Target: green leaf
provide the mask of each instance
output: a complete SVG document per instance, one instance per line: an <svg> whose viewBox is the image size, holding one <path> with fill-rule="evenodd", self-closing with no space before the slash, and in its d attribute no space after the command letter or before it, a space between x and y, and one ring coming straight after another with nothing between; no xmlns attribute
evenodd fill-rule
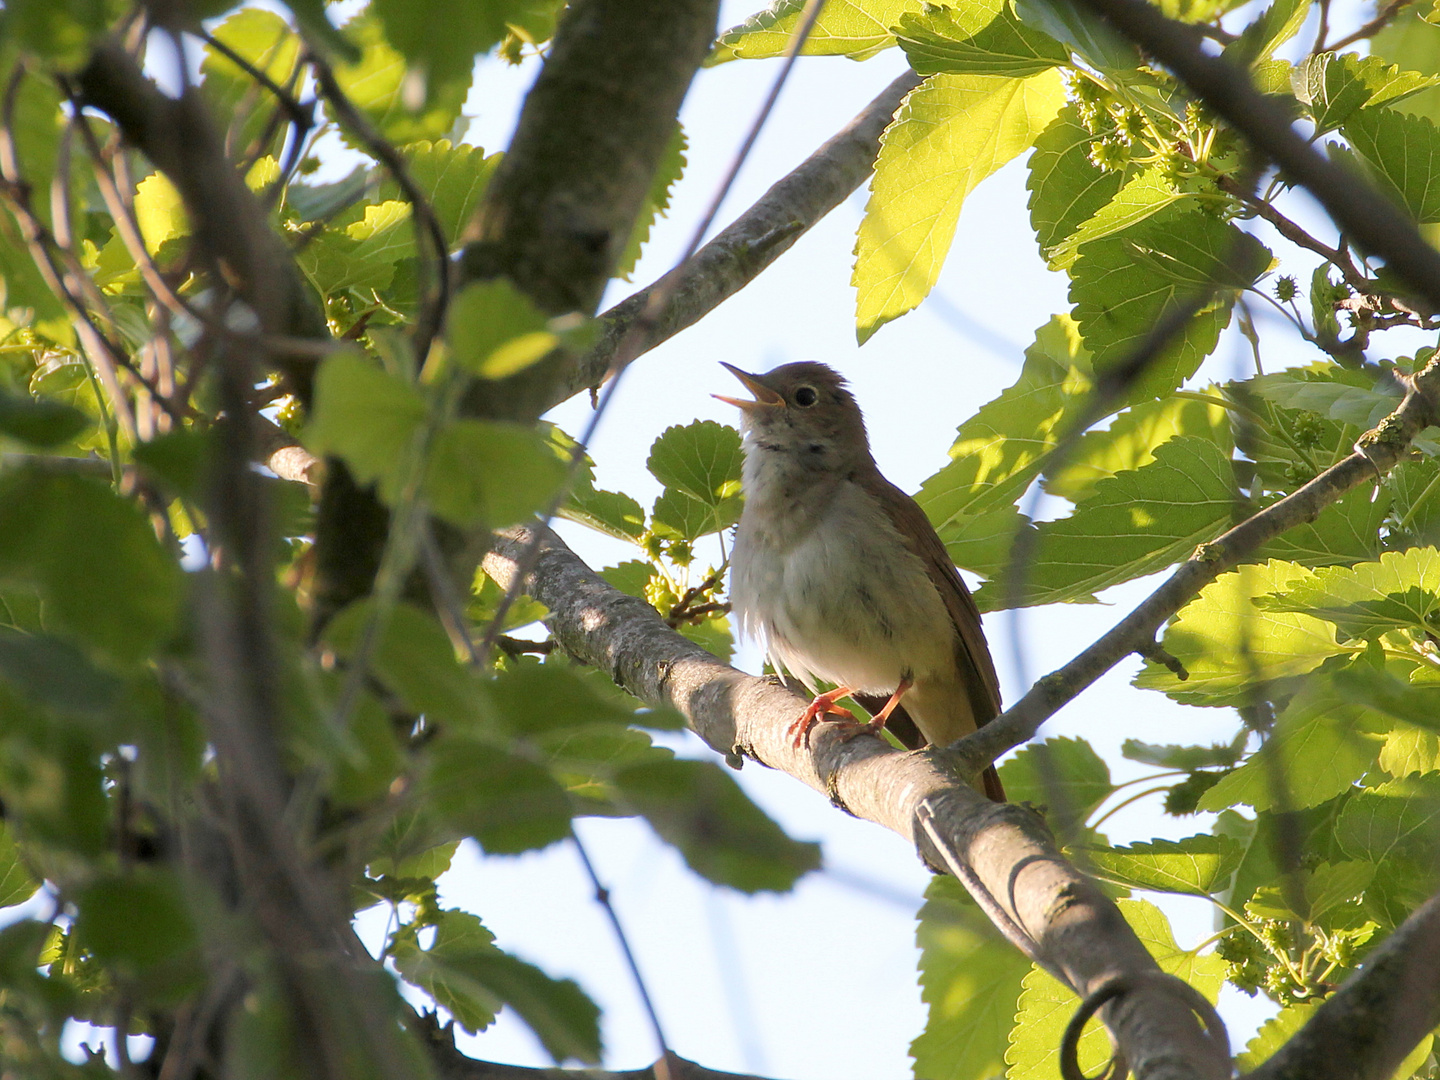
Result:
<svg viewBox="0 0 1440 1080"><path fill-rule="evenodd" d="M1277 47L1297 34L1309 13L1310 0L1277 0L1244 29L1237 40L1226 46L1224 54L1227 59L1240 66L1247 67L1270 58Z"/></svg>
<svg viewBox="0 0 1440 1080"><path fill-rule="evenodd" d="M1393 630L1433 631L1440 606L1440 552L1433 548L1415 548L1400 552L1383 553L1378 561L1323 569L1272 596L1258 598L1257 605L1268 610L1302 612L1334 623L1343 639L1370 639Z"/></svg>
<svg viewBox="0 0 1440 1080"><path fill-rule="evenodd" d="M335 65L335 77L350 101L384 138L396 145L445 137L458 119L471 82L469 66L458 73L447 68L429 79L418 67L413 76L401 49L423 47L408 33L413 27L405 26L400 42L386 39L386 33L395 17L395 9L402 7L409 11L411 24L416 16L426 19L432 4L405 4L403 0L389 0L375 6L384 12L367 12L351 20L343 29L342 36L360 51L356 61ZM429 23L419 29L433 42L455 41L463 49L470 39L471 28L482 22L466 15L447 23ZM352 149L365 151L363 143L339 124L340 135ZM326 102L326 113L331 121L339 123ZM445 26L444 32L436 32L437 26Z"/></svg>
<svg viewBox="0 0 1440 1080"><path fill-rule="evenodd" d="M449 246L453 248L478 207L490 180L503 155L497 153L487 156L481 147L453 144L447 139L417 141L400 148L411 179L425 196L436 216ZM405 198L396 182L387 181L380 186L380 200L397 200Z"/></svg>
<svg viewBox="0 0 1440 1080"><path fill-rule="evenodd" d="M685 426L673 426L661 434L652 445L646 467L662 484L699 502L714 519L705 532L717 531L738 522L742 504L740 489L743 455L739 433L734 428L711 421L697 421Z"/></svg>
<svg viewBox="0 0 1440 1080"><path fill-rule="evenodd" d="M170 632L180 603L180 569L159 543L141 508L115 495L107 484L79 476L51 475L18 470L0 477L0 578L38 585L59 625L122 663L139 662L149 655Z"/></svg>
<svg viewBox="0 0 1440 1080"><path fill-rule="evenodd" d="M999 766L999 774L1010 801L1047 807L1047 819L1058 834L1063 837L1075 831L1115 790L1106 764L1085 739L1060 737L1027 746Z"/></svg>
<svg viewBox="0 0 1440 1080"><path fill-rule="evenodd" d="M41 634L20 633L7 627L0 629L0 675L28 701L60 713L100 720L111 717L124 686L117 678L95 666L79 649L64 640Z"/></svg>
<svg viewBox="0 0 1440 1080"><path fill-rule="evenodd" d="M1347 141L1368 167L1368 173L1420 223L1440 221L1440 129L1427 118L1407 115L1384 108L1365 107L1354 111L1343 124L1341 129Z"/></svg>
<svg viewBox="0 0 1440 1080"><path fill-rule="evenodd" d="M1440 75L1404 71L1376 56L1338 55L1326 52L1307 58L1294 69L1292 81L1296 97L1308 106L1318 135L1343 124L1355 110L1363 106L1393 105L1414 94L1440 84Z"/></svg>
<svg viewBox="0 0 1440 1080"><path fill-rule="evenodd" d="M0 434L40 448L52 448L70 440L90 426L90 420L84 413L74 407L52 399L12 394L0 387Z"/></svg>
<svg viewBox="0 0 1440 1080"><path fill-rule="evenodd" d="M1074 994L1036 966L1025 977L1007 1059L1007 1080L1051 1080L1057 1074L1059 1049L1067 1025L1077 1006ZM1165 915L1150 903L1138 900L1119 900L1118 907L1163 971L1181 978L1212 1001L1217 997L1227 969L1226 963L1214 954L1198 955L1178 948ZM1100 1023L1092 1022L1078 1044L1079 1068L1087 1075L1095 1075L1110 1055L1109 1039Z"/></svg>
<svg viewBox="0 0 1440 1080"><path fill-rule="evenodd" d="M370 8L383 26L386 40L403 55L408 65L407 76L420 82L427 105L464 99L469 90L476 56L489 51L508 35L507 19L525 10L525 0L405 0L374 0Z"/></svg>
<svg viewBox="0 0 1440 1080"><path fill-rule="evenodd" d="M1105 71L1126 71L1133 76L1133 71L1140 63L1139 51L1093 13L1075 5L1053 0L1014 0L1017 13L1026 24L1069 46L1093 67Z"/></svg>
<svg viewBox="0 0 1440 1080"><path fill-rule="evenodd" d="M1272 261L1269 251L1247 234L1200 210L1172 205L1127 230L1083 245L1072 268L1070 294L1076 321L1097 373L1126 364L1153 328L1174 307L1213 290L1217 295L1210 308L1190 319L1128 389L1124 403L1165 394L1189 377L1216 345L1221 330L1228 324L1232 290L1247 287Z"/></svg>
<svg viewBox="0 0 1440 1080"><path fill-rule="evenodd" d="M579 523L620 540L638 543L646 530L646 514L638 502L627 494L595 489L588 479L584 482L578 482L573 485L566 502L559 510L559 516Z"/></svg>
<svg viewBox="0 0 1440 1080"><path fill-rule="evenodd" d="M626 725L638 721L634 709L625 707L614 697L603 697L572 669L560 663L518 665L501 673L488 686L489 695L494 703L500 722L517 737L535 735L555 730L599 723Z"/></svg>
<svg viewBox="0 0 1440 1080"><path fill-rule="evenodd" d="M450 909L440 912L431 948L421 949L412 932L396 940L391 951L401 976L433 997L437 1004L451 1012L459 1026L474 1034L490 1026L502 1004L510 1006L533 1031L556 1063L572 1058L598 1065L601 1053L598 1008L572 979L555 980L539 969L495 947L493 935L471 913Z"/></svg>
<svg viewBox="0 0 1440 1080"><path fill-rule="evenodd" d="M483 523L496 528L522 521L548 504L565 478L565 466L544 436L530 426L499 421L453 420L437 432L432 445L424 482L425 496L436 513L461 526Z"/></svg>
<svg viewBox="0 0 1440 1080"><path fill-rule="evenodd" d="M543 358L558 346L559 338L548 330L548 318L506 278L497 278L468 284L454 298L447 314L446 335L452 355L466 369L485 378L498 379L517 373Z"/></svg>
<svg viewBox="0 0 1440 1080"><path fill-rule="evenodd" d="M1244 853L1239 843L1226 837L1201 834L1177 841L1159 839L1120 847L1084 846L1084 856L1099 877L1132 888L1205 896L1226 888Z"/></svg>
<svg viewBox="0 0 1440 1080"><path fill-rule="evenodd" d="M404 201L388 201L384 203L353 207L354 220L325 229L296 254L297 263L316 289L326 297L348 290L366 294L389 287L395 276L397 263L415 254L414 234L411 225L411 206ZM336 220L343 222L345 215Z"/></svg>
<svg viewBox="0 0 1440 1080"><path fill-rule="evenodd" d="M1068 51L1052 38L1021 23L1010 4L1005 2L993 16L988 6L954 8L925 5L920 12L902 14L894 32L914 71L923 76L938 74L986 75L1025 78L1069 61Z"/></svg>
<svg viewBox="0 0 1440 1080"><path fill-rule="evenodd" d="M1145 743L1134 739L1126 739L1122 744L1122 755L1128 759L1162 768L1189 771L1205 768L1226 767L1233 766L1242 754L1248 733L1242 732L1231 744L1214 744L1210 746L1161 745Z"/></svg>
<svg viewBox="0 0 1440 1080"><path fill-rule="evenodd" d="M1440 736L1434 732L1406 725L1393 728L1385 736L1385 741L1377 760L1379 767L1392 777L1401 778L1414 774L1423 774L1440 771Z"/></svg>
<svg viewBox="0 0 1440 1080"><path fill-rule="evenodd" d="M1202 437L1178 436L1155 449L1155 460L1139 469L1099 481L1069 517L1037 525L1038 540L1020 582L999 578L986 583L975 597L982 609L1089 600L1094 592L1157 571L1189 557L1198 543L1212 539L1229 528L1235 504L1234 480L1227 450Z"/></svg>
<svg viewBox="0 0 1440 1080"><path fill-rule="evenodd" d="M658 164L651 183L651 187L641 208L626 245L618 260L613 276L629 282L655 222L664 216L670 205L670 193L683 174L686 163L687 140L682 127L677 123L675 131Z"/></svg>
<svg viewBox="0 0 1440 1080"><path fill-rule="evenodd" d="M8 0L6 7L5 33L28 51L36 54L66 73L73 73L86 63L92 44L107 30L112 20L123 10L102 0Z"/></svg>
<svg viewBox="0 0 1440 1080"><path fill-rule="evenodd" d="M631 596L641 599L645 598L646 588L657 573L655 566L647 561L639 560L628 560L611 567L605 568L599 571L599 576L615 588Z"/></svg>
<svg viewBox="0 0 1440 1080"><path fill-rule="evenodd" d="M616 774L615 783L627 804L645 817L657 834L679 850L689 867L709 881L745 892L788 891L801 875L820 866L819 845L790 839L741 789L735 781L713 762L675 759L631 766Z"/></svg>
<svg viewBox="0 0 1440 1080"><path fill-rule="evenodd" d="M1375 426L1400 404L1400 392L1388 380L1378 384L1362 372L1347 371L1331 363L1252 377L1243 385L1284 409L1313 412L1337 421L1367 430Z"/></svg>
<svg viewBox="0 0 1440 1080"><path fill-rule="evenodd" d="M371 670L412 711L435 719L468 724L479 723L486 714L480 703L483 683L456 658L454 647L437 618L403 601L393 607L371 650L369 660ZM354 655L361 635L374 610L373 601L367 600L350 604L329 622L323 635L327 644L346 660Z"/></svg>
<svg viewBox="0 0 1440 1080"><path fill-rule="evenodd" d="M1424 4L1400 10L1390 23L1371 40L1369 53L1398 65L1401 69L1429 75L1440 75L1440 28L1420 17ZM1440 87L1424 90L1404 100L1403 111L1426 117L1440 123Z"/></svg>
<svg viewBox="0 0 1440 1080"><path fill-rule="evenodd" d="M1171 623L1164 636L1163 647L1182 662L1190 676L1183 682L1162 665L1149 660L1133 682L1136 687L1161 690L1176 700L1192 704L1227 704L1247 701L1254 684L1306 674L1328 657L1347 651L1336 644L1331 624L1305 614L1262 610L1253 598L1284 589L1308 578L1311 572L1296 564L1272 560L1264 564L1244 566L1223 575L1206 587Z"/></svg>
<svg viewBox="0 0 1440 1080"><path fill-rule="evenodd" d="M1420 777L1393 781L1355 795L1347 801L1336 823L1334 835L1338 849L1350 859L1382 865L1394 859L1422 859L1433 865L1433 849L1440 836L1440 777Z"/></svg>
<svg viewBox="0 0 1440 1080"><path fill-rule="evenodd" d="M802 55L844 55L856 60L865 59L894 44L891 28L905 11L919 9L922 0L834 0L825 5L802 49ZM785 55L807 0L776 0L771 6L721 34L707 63L716 64L735 59L761 59Z"/></svg>
<svg viewBox="0 0 1440 1080"><path fill-rule="evenodd" d="M1047 252L1051 269L1069 269L1074 265L1079 245L1118 233L1145 220L1171 204L1187 197L1162 168L1154 167L1135 173L1114 196L1087 219L1066 239Z"/></svg>
<svg viewBox="0 0 1440 1080"><path fill-rule="evenodd" d="M1295 526L1266 544L1259 551L1258 558L1283 560L1314 567L1353 563L1377 558L1380 553L1380 531L1390 508L1389 494L1382 489L1379 498L1372 498L1373 489L1357 488L1324 509L1316 520Z"/></svg>
<svg viewBox="0 0 1440 1080"><path fill-rule="evenodd" d="M853 283L857 289L857 335L862 344L881 326L917 307L934 285L949 249L963 201L979 182L1029 147L1064 105L1063 80L1053 69L1023 80L981 75L935 75L910 93L884 135L871 186L871 196L857 238Z"/></svg>
<svg viewBox="0 0 1440 1080"><path fill-rule="evenodd" d="M1005 1051L1028 960L1004 939L970 901L957 881L948 877L934 877L926 888L926 901L918 915L916 938L920 951L920 980L922 1000L928 1008L925 1029L911 1044L910 1053L915 1061L915 1075L933 1080L985 1080L1003 1073Z"/></svg>
<svg viewBox="0 0 1440 1080"><path fill-rule="evenodd" d="M184 899L184 885L178 877L162 871L138 867L121 876L102 877L82 890L78 903L77 931L86 946L105 962L132 974L182 959L198 945L197 929Z"/></svg>
<svg viewBox="0 0 1440 1080"><path fill-rule="evenodd" d="M544 848L571 835L571 807L564 791L543 766L493 744L454 736L441 738L433 746L429 771L424 780L425 789L439 815L475 840L490 854L512 854Z"/></svg>
<svg viewBox="0 0 1440 1080"><path fill-rule="evenodd" d="M955 517L946 527L944 537L947 552L954 563L987 578L994 578L1004 573L1012 561L1015 548L1023 535L1034 531L1030 521L1011 504L983 512Z"/></svg>
<svg viewBox="0 0 1440 1080"><path fill-rule="evenodd" d="M0 910L25 902L39 889L40 883L30 873L15 841L11 827L0 821Z"/></svg>
<svg viewBox="0 0 1440 1080"><path fill-rule="evenodd" d="M1123 184L1123 173L1099 169L1089 158L1094 136L1080 123L1075 104L1067 104L1038 137L1028 163L1029 215L1042 254L1048 261L1052 251L1110 202Z"/></svg>
<svg viewBox="0 0 1440 1080"><path fill-rule="evenodd" d="M201 89L212 115L230 126L230 144L247 156L252 146L265 153L277 154L284 148L284 128L270 133L269 143L260 143L273 116L281 107L269 93L261 89L250 74L213 46L206 44L201 65ZM210 31L213 37L280 86L290 86L300 60L302 41L285 19L275 12L248 6L232 14Z"/></svg>
<svg viewBox="0 0 1440 1080"><path fill-rule="evenodd" d="M1333 909L1359 898L1369 886L1375 875L1377 868L1373 863L1352 861L1336 863L1323 862L1314 868L1304 886L1306 900L1309 906L1308 917L1310 921L1318 921Z"/></svg>
<svg viewBox="0 0 1440 1080"><path fill-rule="evenodd" d="M1024 491L1043 466L1047 456L1089 404L1091 386L1089 356L1080 341L1075 323L1064 316L1057 316L1037 331L1035 342L1026 352L1020 379L961 426L949 451L950 463L924 482L916 498L946 543L969 515L1009 506Z"/></svg>
<svg viewBox="0 0 1440 1080"><path fill-rule="evenodd" d="M1312 1019L1322 1002L1316 1000L1290 1004L1264 1023L1247 1045L1245 1051L1235 1056L1235 1064L1242 1073L1248 1073L1256 1069L1284 1045Z"/></svg>
<svg viewBox="0 0 1440 1080"><path fill-rule="evenodd" d="M316 382L314 407L305 432L305 445L318 455L332 454L343 458L360 483L378 482L381 497L391 505L399 498L405 463L411 454L428 409L421 396L402 378L385 372L368 360L349 351L330 355L322 365Z"/></svg>
<svg viewBox="0 0 1440 1080"><path fill-rule="evenodd" d="M1155 460L1155 449L1175 436L1195 436L1209 439L1227 449L1230 444L1230 423L1224 406L1177 396L1140 402L1118 414L1106 429L1089 431L1082 435L1055 471L1047 472L1042 482L1045 492L1079 503L1092 493L1098 481L1127 471L1140 469Z"/></svg>
<svg viewBox="0 0 1440 1080"><path fill-rule="evenodd" d="M1199 809L1217 811L1242 802L1259 810L1288 811L1316 806L1351 788L1375 763L1381 739L1363 729L1364 709L1339 702L1329 680L1319 676L1309 681L1276 719L1274 730L1263 746L1239 768L1225 776L1200 799Z"/></svg>

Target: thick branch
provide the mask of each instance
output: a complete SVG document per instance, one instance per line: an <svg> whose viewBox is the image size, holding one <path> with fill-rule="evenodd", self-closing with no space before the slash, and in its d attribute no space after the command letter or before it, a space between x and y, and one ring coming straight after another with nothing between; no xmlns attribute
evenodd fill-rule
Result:
<svg viewBox="0 0 1440 1080"><path fill-rule="evenodd" d="M1286 179L1308 189L1342 229L1361 249L1385 259L1388 267L1434 310L1440 310L1440 253L1423 239L1406 215L1361 176L1320 154L1293 129L1290 118L1276 101L1258 92L1244 71L1228 60L1205 53L1199 29L1169 19L1146 0L1078 0L1163 64L1247 140L1250 146L1276 163Z"/></svg>
<svg viewBox="0 0 1440 1080"><path fill-rule="evenodd" d="M1296 525L1310 521L1349 490L1368 481L1377 481L1402 458L1416 434L1440 420L1440 360L1433 360L1411 380L1411 388L1395 411L1358 441L1356 451L1302 487L1249 518L1213 542L1202 545L1171 577L1111 630L1060 669L1038 680L1020 700L985 727L954 744L971 762L987 763L1034 736L1041 724L1130 653L1150 649L1162 625L1213 580L1254 553L1261 545Z"/></svg>
<svg viewBox="0 0 1440 1080"><path fill-rule="evenodd" d="M1387 1080L1422 1038L1440 1024L1440 898L1434 896L1421 907L1365 961L1363 969L1347 981L1318 1011L1308 1024L1250 1076L1260 1080Z"/></svg>
<svg viewBox="0 0 1440 1080"><path fill-rule="evenodd" d="M610 309L602 317L604 329L598 343L557 386L550 404L557 404L586 387L597 386L606 376L619 343L631 332L650 299L659 289L674 289L663 311L640 331L640 340L629 344L636 354L643 353L692 325L755 278L871 175L882 135L904 98L921 80L909 70L884 89L849 124L771 188L759 200L682 265Z"/></svg>
<svg viewBox="0 0 1440 1080"><path fill-rule="evenodd" d="M650 606L607 585L556 537L547 532L535 570L525 578L525 591L550 608L549 627L568 653L600 669L646 704L677 707L707 744L723 753L740 753L792 775L850 813L889 828L916 846L934 867L946 864L923 824L927 819L939 843L974 872L967 886L983 889L989 901L1035 943L1038 957L1083 995L1111 980L1128 975L1137 984L1152 980L1157 967L1118 911L1096 886L1063 858L1040 818L1025 807L989 803L958 775L945 752L902 753L871 737L842 742L824 728L809 749L795 749L784 733L807 701L772 680L746 676L674 632ZM1108 1008L1106 1020L1140 1078L1229 1077L1229 1062L1203 1034L1187 1003L1168 993L1129 993ZM501 533L483 568L503 587L509 587L532 529L523 527Z"/></svg>
<svg viewBox="0 0 1440 1080"><path fill-rule="evenodd" d="M718 15L718 0L581 0L570 5L559 26L548 59L526 101L514 139L487 190L461 261L461 274L466 281L508 276L547 313L594 312L648 194L658 163L674 136L680 104L712 41ZM555 383L565 379L576 361L564 351L512 378L481 388L466 401L470 411L509 419L532 420L550 404Z"/></svg>

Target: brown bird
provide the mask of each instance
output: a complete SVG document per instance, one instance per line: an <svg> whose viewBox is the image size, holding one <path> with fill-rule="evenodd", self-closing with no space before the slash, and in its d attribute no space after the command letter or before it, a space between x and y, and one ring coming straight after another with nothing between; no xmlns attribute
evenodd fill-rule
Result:
<svg viewBox="0 0 1440 1080"><path fill-rule="evenodd" d="M743 476L745 503L732 554L731 598L743 632L760 643L777 671L788 671L816 696L790 728L796 747L807 743L814 724L833 716L845 725L841 738L878 733L888 725L904 745L948 744L994 718L1001 709L998 680L974 602L933 526L914 500L882 476L871 454L862 414L843 377L824 364L800 361L756 376L724 364L755 397L751 401L715 395L741 409L745 457ZM851 694L875 716L865 724L835 702ZM983 774L983 790L992 800L1005 800L993 766ZM820 679L837 684L835 690L817 693Z"/></svg>

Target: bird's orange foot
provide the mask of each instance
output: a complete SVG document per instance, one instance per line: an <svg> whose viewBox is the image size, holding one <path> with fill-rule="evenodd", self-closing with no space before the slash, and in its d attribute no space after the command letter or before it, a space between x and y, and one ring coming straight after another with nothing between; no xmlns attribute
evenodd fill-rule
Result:
<svg viewBox="0 0 1440 1080"><path fill-rule="evenodd" d="M836 704L837 701L853 692L854 687L839 687L833 690L817 695L797 719L790 726L787 733L795 748L808 747L811 729L825 717L832 716L841 721L847 721L852 724L858 724L857 718L848 710Z"/></svg>

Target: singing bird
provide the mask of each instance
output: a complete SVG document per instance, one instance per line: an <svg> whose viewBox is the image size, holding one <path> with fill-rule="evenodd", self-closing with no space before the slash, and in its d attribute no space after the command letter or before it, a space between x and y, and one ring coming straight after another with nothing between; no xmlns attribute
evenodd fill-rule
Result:
<svg viewBox="0 0 1440 1080"><path fill-rule="evenodd" d="M753 401L714 395L740 409L745 455L742 478L745 502L732 553L731 601L744 633L761 644L776 670L788 671L815 696L789 730L796 746L807 744L814 724L832 716L844 725L842 739L889 728L907 746L950 743L992 719L1000 710L999 684L975 603L931 523L914 500L884 478L872 457L862 414L843 377L825 364L799 361L756 376L724 363L753 396ZM851 694L875 716L865 724L836 702ZM983 790L992 800L1005 800L993 766L983 774ZM837 684L833 691L816 692L821 679Z"/></svg>

